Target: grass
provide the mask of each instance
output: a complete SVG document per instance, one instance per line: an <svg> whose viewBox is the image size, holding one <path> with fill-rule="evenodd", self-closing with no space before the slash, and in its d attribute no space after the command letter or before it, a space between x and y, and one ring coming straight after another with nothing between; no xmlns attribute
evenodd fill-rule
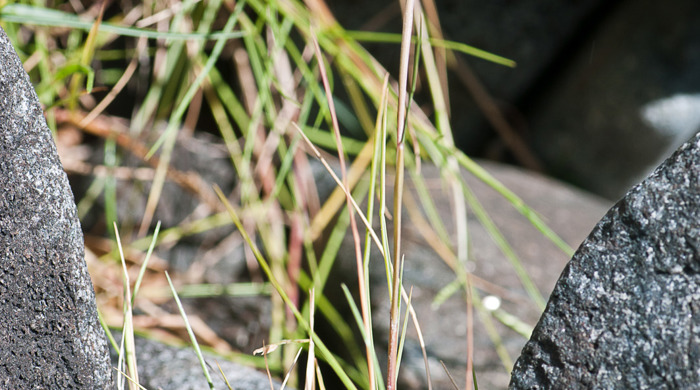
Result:
<svg viewBox="0 0 700 390"><path fill-rule="evenodd" d="M444 40L431 8L409 0L405 8L403 34L344 30L323 2L215 0L204 2L184 0L169 5L147 1L125 9L65 1L48 8L33 3L0 1L0 23L14 44L35 86L58 144L71 152L62 156L68 174L90 179L77 202L79 214L87 227L86 248L104 324L124 330L123 343L111 342L120 353L119 371L133 380L120 385L138 388L134 332L171 340L179 333L202 359L198 339L204 339L228 358L266 369L288 385L308 389L325 386L320 361L348 388L396 389L407 324L420 330L419 315L411 306L412 294L401 284L403 263L411 259L401 246L402 225L408 222L421 231L455 275L455 281L442 292L441 299L457 293L465 299L468 316L465 386L474 386L472 316L476 307L507 371L512 365L492 320L523 328L518 319L503 311L495 316L484 310L468 269L467 207L472 209L511 263L531 299L541 308L545 301L520 264L519 258L476 199L459 171L467 170L494 188L548 238L570 255L571 249L516 196L454 146L445 96L446 58L455 61L457 51L496 63L492 66L515 66L511 60L460 43ZM179 297L221 296L255 295L271 302L270 326L265 338L277 351L266 348L261 358L237 351L219 336L209 337L206 325L187 315ZM177 169L179 147L189 147L204 126L225 145L227 164L237 179L233 188L221 189L205 179L207 171ZM381 366L373 329L369 261L384 261L391 300L388 366ZM348 229L352 235L358 291L343 290L354 317L345 319L327 293L340 244ZM202 274L210 266L201 259L243 245L250 279L220 285L203 282ZM423 160L438 165L455 208L457 243L452 243L419 172ZM228 240L202 244L189 272L166 271L169 262L156 254L220 229L228 229ZM167 183L173 183L197 202L185 217L162 227L155 223ZM396 88L393 79L362 46L363 41L401 43L401 67ZM340 177L326 164L338 187L322 205L315 198L309 160L338 161ZM178 330L155 320L169 301L162 291L171 291L184 321ZM339 356L317 332L320 317L330 325L349 355ZM432 101L433 120L412 100L420 73ZM393 211L388 209L387 169L394 171ZM417 201L403 191L406 173L420 191ZM80 157L83 149L101 147L102 162ZM419 204L427 218L409 211L406 221L401 215L404 203ZM144 197L143 206L136 217L125 211ZM389 241L386 215L391 215L395 236ZM298 364L300 348L307 350L307 364ZM206 364L202 361L203 374L212 387ZM362 345L356 345L355 331L361 335ZM373 246L382 258L369 256Z"/></svg>

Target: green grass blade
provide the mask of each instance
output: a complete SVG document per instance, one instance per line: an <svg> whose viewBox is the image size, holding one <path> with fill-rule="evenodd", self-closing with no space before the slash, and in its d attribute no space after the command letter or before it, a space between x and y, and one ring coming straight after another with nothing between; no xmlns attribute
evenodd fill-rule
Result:
<svg viewBox="0 0 700 390"><path fill-rule="evenodd" d="M205 377L208 383L210 389L214 390L214 386L205 361L200 348L190 324L184 309L178 296L177 292L167 271L166 270L165 275L172 292L175 301L185 324L187 332L190 338L191 342L202 368Z"/></svg>
<svg viewBox="0 0 700 390"><path fill-rule="evenodd" d="M161 225L161 221L158 221L153 234L151 243L148 249L148 251L140 268L134 288L132 296L132 306L138 292L150 259L156 244Z"/></svg>
<svg viewBox="0 0 700 390"><path fill-rule="evenodd" d="M501 65L512 67L516 67L516 62L507 58L500 56L491 53L460 42L451 41L433 38L429 38L429 42L431 46L457 51L474 57L482 59ZM401 34L395 33L360 31L346 30L347 36L361 42L388 43L401 43ZM411 41L415 42L417 38L413 37Z"/></svg>
<svg viewBox="0 0 700 390"><path fill-rule="evenodd" d="M308 323L290 299L282 286L274 276L270 267L255 243L244 228L240 219L236 211L218 187L214 187L217 194L226 207L232 220L241 233L256 257L258 263L273 286L287 306L292 312L299 323L307 330L319 349L325 357L327 362L336 373L345 386L349 389L356 389L349 376L342 368L339 362L322 341L310 327Z"/></svg>
<svg viewBox="0 0 700 390"><path fill-rule="evenodd" d="M371 349L372 360L371 364L374 369L377 378L381 377L381 370L373 343L372 333L365 331L361 312L355 303L349 290L345 284L341 285L341 286L347 302L350 307L358 329L359 329L364 342L367 348ZM385 388L383 381L377 381L377 385L379 389L384 390Z"/></svg>
<svg viewBox="0 0 700 390"><path fill-rule="evenodd" d="M55 27L65 27L89 31L95 22L82 19L76 15L61 11L22 4L8 4L0 9L0 20L6 22L28 24ZM108 23L101 23L99 31L123 36L136 37L143 37L153 39L190 40L225 40L241 38L246 34L242 32L229 32L191 33L163 32L133 27L120 26Z"/></svg>

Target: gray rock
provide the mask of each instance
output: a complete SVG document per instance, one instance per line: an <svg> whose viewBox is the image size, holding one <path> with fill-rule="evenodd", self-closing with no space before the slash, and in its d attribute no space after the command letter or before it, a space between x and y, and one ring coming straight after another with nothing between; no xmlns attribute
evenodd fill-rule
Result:
<svg viewBox="0 0 700 390"><path fill-rule="evenodd" d="M4 32L0 29L0 316L0 388L106 389L111 387L111 370L105 335L98 321L93 289L84 259L83 239L72 194L58 157L51 133L46 124L38 99L18 57Z"/></svg>
<svg viewBox="0 0 700 390"><path fill-rule="evenodd" d="M433 388L446 389L453 387L440 362L443 361L460 388L465 388L467 315L464 297L457 293L437 308L432 304L439 291L455 279L455 274L430 247L428 241L404 210L403 251L405 255L404 285L407 290L413 288L412 304L415 308L421 325L427 348ZM605 201L540 175L500 164L480 162L482 166L542 215L549 225L574 247L579 244L610 205ZM465 179L493 220L510 243L541 293L546 297L552 289L561 270L565 267L568 256L540 234L534 227L494 190L469 174L465 174ZM487 232L471 212L468 221L473 275L486 282L476 283L481 296L494 295L501 299L501 310L512 314L531 326L535 324L541 311L528 297L512 267ZM497 354L484 325L475 311L474 326L474 363L480 388L493 389L506 389L510 376ZM389 324L389 302L384 265L379 254L374 252L370 268L373 319L378 356L385 359ZM399 389L428 389L423 358L416 334L409 324L409 332L401 365ZM441 183L439 169L425 164L421 173L427 185L440 217L445 224L453 242L457 242L453 223L454 215L451 197ZM511 360L508 370L526 342L526 338L493 319ZM344 264L354 265L354 253L349 238L340 252ZM356 271L349 267L343 274L351 284ZM408 179L405 188L415 196L415 185Z"/></svg>
<svg viewBox="0 0 700 390"><path fill-rule="evenodd" d="M558 281L545 311L513 370L510 389L579 388L628 388L633 389L697 388L700 381L700 264L700 133L683 146L640 184L634 188L606 214L578 250Z"/></svg>
<svg viewBox="0 0 700 390"><path fill-rule="evenodd" d="M135 341L136 357L138 368L140 385L150 389L173 390L200 390L209 388L200 363L193 348L179 348L170 346L151 340L138 337ZM229 389L219 370L219 366L233 389L259 390L269 390L271 386L267 375L252 368L240 365L204 352L205 361L213 384L216 389ZM273 380L274 389L279 389L281 384L277 381ZM113 364L117 365L117 356L113 353ZM114 337L121 337L118 333Z"/></svg>

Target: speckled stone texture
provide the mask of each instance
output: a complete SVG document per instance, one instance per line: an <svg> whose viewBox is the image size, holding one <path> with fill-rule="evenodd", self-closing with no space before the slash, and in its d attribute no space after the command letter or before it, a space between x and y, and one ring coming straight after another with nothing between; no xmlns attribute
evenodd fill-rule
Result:
<svg viewBox="0 0 700 390"><path fill-rule="evenodd" d="M698 388L700 381L700 133L679 149L645 180L634 188L610 210L580 247L558 281L545 311L513 369L510 389L611 389L615 388L636 389Z"/></svg>
<svg viewBox="0 0 700 390"><path fill-rule="evenodd" d="M106 339L98 321L93 289L84 260L83 239L71 190L58 158L55 146L33 87L4 31L0 30L0 389L32 388L37 389L111 389L112 378Z"/></svg>

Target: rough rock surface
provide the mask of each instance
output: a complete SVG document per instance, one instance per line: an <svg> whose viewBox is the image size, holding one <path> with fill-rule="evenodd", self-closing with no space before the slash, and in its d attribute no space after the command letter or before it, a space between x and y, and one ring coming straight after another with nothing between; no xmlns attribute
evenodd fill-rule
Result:
<svg viewBox="0 0 700 390"><path fill-rule="evenodd" d="M440 290L455 279L455 274L435 252L410 216L406 204L403 233L405 260L404 285L407 290L413 288L412 304L416 310L427 348L433 388L448 389L453 387L440 362L444 362L460 389L465 387L467 317L465 299L457 293L438 306L432 304ZM606 201L540 175L500 164L479 162L481 166L518 195L544 218L571 246L576 247L610 206ZM546 300L569 257L549 241L493 189L469 174L464 175L470 187L510 244L535 284ZM473 213L468 214L472 274L480 279L476 286L482 297L492 295L501 298L501 311L512 314L531 326L537 323L541 311L528 297L511 265ZM510 378L508 371L528 339L492 319L510 360L506 363L501 361L483 323L475 311L474 326L474 361L480 389L506 389ZM389 320L389 303L384 265L379 254L373 253L375 261L369 263L372 288L373 321L379 359L385 359ZM410 325L400 372L400 389L428 389L423 358L415 331ZM439 215L451 237L451 242L455 244L454 213L450 193L445 190L438 169L425 163L421 173ZM344 257L343 264L354 266L354 254L349 237L340 252ZM356 277L356 271L349 267L343 274L350 285ZM406 188L417 200L414 181L407 179Z"/></svg>
<svg viewBox="0 0 700 390"><path fill-rule="evenodd" d="M106 339L98 321L93 289L84 260L83 239L72 194L58 157L51 133L46 124L38 99L18 57L4 31L0 29L0 317L0 388L106 389L111 387L111 371Z"/></svg>
<svg viewBox="0 0 700 390"><path fill-rule="evenodd" d="M143 338L137 338L135 343L140 385L150 389L175 390L197 390L209 388L200 363L193 349L172 347L155 341ZM229 389L219 370L219 366L233 389L258 390L268 390L272 388L267 375L252 368L237 364L204 352L203 354L207 363L210 375L215 389ZM272 385L274 389L280 389L280 383L273 379ZM115 367L117 363L117 356L113 353L112 357ZM114 333L115 338L121 335Z"/></svg>
<svg viewBox="0 0 700 390"><path fill-rule="evenodd" d="M700 134L697 134L641 183L635 187L607 213L580 247L558 281L545 311L514 368L510 389L578 388L632 388L637 389L696 388L700 382L700 248Z"/></svg>

